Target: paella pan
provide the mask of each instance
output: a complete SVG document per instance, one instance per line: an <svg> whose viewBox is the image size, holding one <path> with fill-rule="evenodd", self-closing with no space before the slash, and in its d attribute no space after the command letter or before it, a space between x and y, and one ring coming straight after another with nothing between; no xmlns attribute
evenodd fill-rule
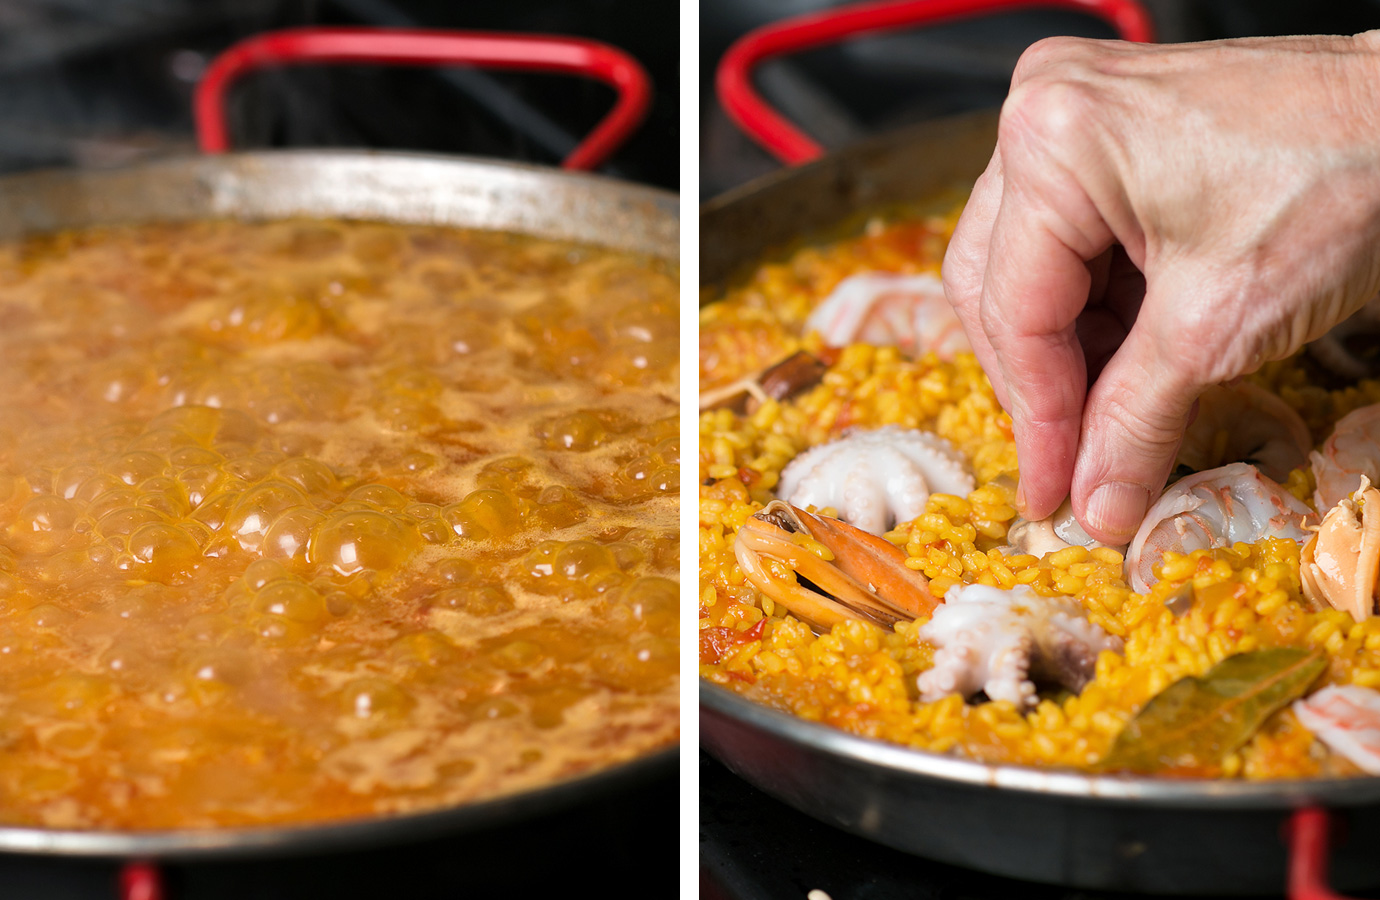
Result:
<svg viewBox="0 0 1380 900"><path fill-rule="evenodd" d="M164 161L114 172L33 174L4 179L4 401L6 721L3 844L6 850L145 858L301 850L415 837L444 829L481 828L575 803L668 771L678 728L675 667L676 429L676 198L656 190L525 166L400 153L268 153ZM637 125L650 97L646 73L625 53L595 42L555 37L368 29L297 29L246 40L214 62L198 90L196 111L203 150L226 150L226 86L250 69L299 62L476 63L586 74L617 88L616 106L564 165L591 168Z"/></svg>
<svg viewBox="0 0 1380 900"><path fill-rule="evenodd" d="M1129 619L1097 628L1112 643L1094 648L1089 680L1073 688L1045 669L1036 694L1007 693L997 678L965 687L924 683L944 648L932 629L910 639L912 620L929 621L933 610L875 612L848 585L802 557L819 540L825 562L838 548L813 514L832 519L849 501L802 497L796 509L766 506L795 490L788 463L845 433L917 427L947 436L974 473L976 488L933 488L965 498L965 511L932 493L915 519L884 523L898 565L922 576L948 603L953 585L1002 585L1004 575L963 554L1009 559L1012 517L984 538L984 485L1003 492L1000 415L989 419L980 387L970 389L962 358L865 347L862 339L836 350L798 326L856 269L837 268L842 246L882 260L909 215L908 253L891 256L896 272L933 279L955 196L990 151L995 118L979 116L934 124L838 154L708 204L702 218L707 307L702 310L702 365L735 314L713 309L712 300L747 298L748 348L767 346L765 369L788 353L810 352L820 363L794 387L752 372L732 398L728 380L704 379L714 393L701 422L701 636L703 744L738 774L819 818L903 850L1019 877L1108 889L1242 893L1278 890L1286 877L1281 827L1296 808L1323 803L1346 819L1352 840L1374 828L1375 779L1299 724L1306 712L1288 704L1330 682L1357 683L1336 657L1364 649L1366 620L1311 601L1298 580L1282 588L1299 615L1337 621L1334 648L1309 647L1307 634L1252 643L1245 618L1225 628L1248 643L1212 646L1212 622L1194 619L1218 608L1204 571L1220 563L1223 584L1277 587L1242 573L1270 541L1154 558L1151 587L1134 588L1122 551L1083 547L1047 563L1054 548L1035 550L1046 575L1028 576L1037 593L1082 597L1087 617L1109 589L1129 604L1151 601L1167 632L1203 642L1204 658L1137 693L1125 681L1113 693L1127 703L1110 719L1079 700L1122 659L1147 660ZM1326 658L1247 740L1208 754L1212 765L1156 742L1151 701L1175 684L1212 685L1215 666L1285 644L1300 648L1297 658ZM1305 391L1315 404L1299 403L1313 446L1352 408L1374 403L1364 382L1334 396ZM1337 849L1336 880L1353 886L1376 880L1365 853L1350 839ZM1106 736L1071 744L1038 732L1055 707ZM799 307L781 304L797 328L772 333L773 277L813 295ZM1135 721L1150 751L1138 761L1109 752ZM924 371L907 385L916 407L883 375L915 362ZM1313 382L1298 373L1274 372L1269 387L1282 397ZM1287 561L1275 574L1298 571L1303 534L1277 547ZM995 429L992 442L965 441L964 429L974 421ZM1021 725L1009 732L992 717L1004 702ZM902 455L872 457L871 470L903 468ZM812 605L820 596L854 607L835 621L835 609ZM1296 742L1298 753L1258 752L1272 741ZM734 606L747 597L760 613L735 621ZM965 725L944 735L945 702ZM850 585L884 586L870 568ZM944 534L952 512L971 530ZM942 400L927 413L919 407L930 389ZM737 555L743 526L753 543ZM960 551L945 560L938 547Z"/></svg>
<svg viewBox="0 0 1380 900"><path fill-rule="evenodd" d="M584 422L581 441L550 456L484 452L483 426L476 417L449 438L439 421L463 422L447 392L463 383L388 363L364 381L406 387L381 405L350 393L353 368L340 341L402 347L412 368L472 349L455 329L464 317L466 278L480 277L490 302L507 290L527 294L535 338L523 352L539 356L544 338L579 332L573 293L545 294L530 278L583 270L599 282L593 293L624 298L639 339L675 341L675 198L655 191L527 167L419 156L339 153L245 155L165 162L112 173L23 175L5 181L8 339L5 454L8 491L6 536L7 642L27 652L10 658L6 790L12 815L0 832L8 850L106 855L178 855L288 849L412 836L448 827L481 827L516 815L561 805L673 766L676 728L674 617L655 613L674 600L674 544L674 377L624 361L601 375L566 372L565 379L589 384L593 403L542 386L539 377L515 382L546 411L535 415L508 410L513 426L504 446L559 446L564 434ZM470 797L332 814L323 807L251 820L174 799L182 789L303 770L283 749L259 742L273 727L205 716L229 698L196 693L221 677L252 687L250 706L298 692L335 641L317 628L336 628L327 586L290 559L292 546L320 548L321 576L345 579L372 569L371 587L350 601L336 595L336 611L368 626L344 644L402 641L416 652L404 668L445 663L458 673L464 660L506 646L518 655L471 686L497 704L520 682L546 689L511 692L512 705L470 719L472 724L516 722L552 735L582 719L599 751L569 767L561 763L525 785L486 775L484 789ZM357 517L339 536L305 507L298 539L277 499L250 513L225 554L191 549L201 533L191 514L214 500L212 481L234 490L301 499L326 491L305 506ZM369 684L338 712L359 720L403 716L382 731L366 727L347 744L395 740L426 704L425 676L407 687L383 669L403 659L395 654L350 663ZM596 653L560 651L552 614L537 612L542 605L572 619L613 623L596 606L644 636L641 656L593 663ZM346 276L344 256L361 238L403 272L417 249L432 262L414 270L434 297L449 293L459 303L438 306L395 282L391 288L361 271ZM459 474L497 459L515 464L485 488L476 483L451 499L395 476L406 471ZM471 578L488 565L517 566L534 552L527 570L553 569L560 590L487 587ZM238 647L251 655L188 669L190 693L174 683L196 639L180 629L221 617L202 649ZM235 253L286 240L291 260L335 258L336 276L308 289L312 276L271 261ZM331 427L360 414L373 420L363 454L304 462L330 445ZM219 777L177 783L201 751L256 746L269 755L240 761L237 776L221 760ZM512 619L517 632L485 649L468 645L467 618ZM440 515L475 489L493 491L429 537L425 517L408 522L406 508ZM283 520L273 547L290 554L253 573L242 598L234 588L269 543L239 538L266 537L273 517ZM153 728L138 707L160 697L189 716ZM605 666L602 685L549 682L548 675ZM297 421L308 441L299 448L270 447L264 441ZM294 789L241 793L236 804L315 793L303 783ZM51 479L64 471L99 479L106 489L86 491ZM343 316L327 310L340 297L362 290L374 297ZM490 312L481 330L515 328L520 312ZM240 282L229 293L188 288L198 276ZM191 814L180 821L137 814L144 791L154 808ZM585 360L614 360L596 351L615 336L586 333ZM597 589L573 584L594 559L605 579ZM620 397L621 418L602 421L597 397ZM443 579L451 573L449 601L425 586L427 570ZM544 493L565 511L536 529ZM484 365L487 395L502 394L500 367ZM186 474L206 467L225 469L197 490ZM167 380L138 366L178 356ZM70 784L32 780L40 768L65 772ZM307 723L282 707L279 724L292 730ZM622 587L640 595L627 606L605 592ZM229 580L209 571L241 556ZM159 472L110 469L158 460ZM167 744L130 753L129 742L145 739ZM167 446L132 446L163 430ZM666 670L644 681L635 673L647 664ZM300 401L273 411L270 393ZM311 645L290 673L278 666ZM456 619L454 636L446 637L438 618ZM605 476L588 467L591 456L604 457ZM562 464L571 487L553 491ZM310 359L295 354L313 343L323 354ZM546 755L533 743L527 753L528 766ZM525 750L511 743L507 757L516 764ZM419 302L443 318L416 317ZM129 520L123 528L104 518L113 511ZM549 484L520 486L540 471ZM397 782L395 800L417 792ZM151 780L147 766L173 766ZM438 683L447 703L461 694ZM159 350L156 331L176 339ZM539 713L542 693L557 705ZM615 497L624 483L638 496ZM102 494L122 509L105 509ZM489 332L492 348L504 338Z"/></svg>

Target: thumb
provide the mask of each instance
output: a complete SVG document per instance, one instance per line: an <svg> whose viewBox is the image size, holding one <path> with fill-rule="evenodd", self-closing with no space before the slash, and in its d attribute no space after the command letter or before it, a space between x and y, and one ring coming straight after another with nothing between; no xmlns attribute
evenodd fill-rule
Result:
<svg viewBox="0 0 1380 900"><path fill-rule="evenodd" d="M1155 327L1149 298L1130 333L1090 388L1083 413L1082 432L1071 488L1072 506L1077 518L1091 536L1108 544L1121 545L1133 538L1153 500L1158 497L1171 471L1195 400L1212 377L1206 344L1187 345L1167 338L1174 331Z"/></svg>

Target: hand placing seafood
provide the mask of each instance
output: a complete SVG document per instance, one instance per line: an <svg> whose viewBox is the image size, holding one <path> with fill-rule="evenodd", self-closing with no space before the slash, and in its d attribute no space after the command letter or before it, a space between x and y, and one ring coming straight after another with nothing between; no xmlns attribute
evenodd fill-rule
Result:
<svg viewBox="0 0 1380 900"><path fill-rule="evenodd" d="M1236 378L1299 349L1362 307L1380 288L1380 109L1373 85L1380 81L1380 31L1352 37L1264 38L1176 46L1061 39L1040 42L1022 56L1002 115L997 150L965 209L943 263L945 289L1013 424L1021 466L1020 508L1026 519L1045 519L1067 495L1090 536L1115 545L1135 534L1173 466L1194 402L1206 387Z"/></svg>
<svg viewBox="0 0 1380 900"><path fill-rule="evenodd" d="M1291 317L1298 307L1250 291L1217 300L1222 322L1202 313L1207 296L1184 295L1201 312L1175 322L1145 294L1103 357L1087 351L1095 382L1125 353L1183 353L1185 418L1154 448L1175 471L1167 489L1143 482L1148 505L1134 520L1134 542L1109 545L1083 527L1068 496L1052 509L1016 509L1017 471L1028 483L1042 472L1014 437L989 380L967 353L947 361L923 344L896 352L875 346L897 335L843 330L838 350L801 331L811 308L845 275L873 274L871 257L845 246L803 249L785 270L773 262L724 303L741 302L708 317L725 330L710 350L729 357L778 327L787 340L760 342L777 364L714 400L701 419L700 660L702 676L729 690L852 733L977 760L1102 774L1203 779L1352 777L1380 766L1380 488L1380 379L1346 380L1372 356L1358 336L1368 323L1353 322L1315 353L1298 352L1244 379L1205 365L1193 340L1200 335L1223 357L1243 340L1264 358L1311 335L1313 325ZM905 240L921 254L905 268L931 271L957 204L925 241ZM1148 366L1122 381L1126 391L1163 395ZM1267 245L1267 262L1285 275L1311 263ZM858 307L871 325L892 322L893 300ZM887 231L915 226L869 224L867 239ZM1286 233L1292 228L1293 207L1273 221ZM1097 337L1097 328L1075 324L1074 339ZM1198 266L1197 248L1175 251Z"/></svg>

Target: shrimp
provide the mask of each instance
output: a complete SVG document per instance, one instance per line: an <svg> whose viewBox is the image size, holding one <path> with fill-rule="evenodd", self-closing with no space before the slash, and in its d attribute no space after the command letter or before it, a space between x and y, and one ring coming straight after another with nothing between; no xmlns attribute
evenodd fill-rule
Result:
<svg viewBox="0 0 1380 900"><path fill-rule="evenodd" d="M828 346L839 347L854 343L895 346L913 357L931 351L944 360L951 360L956 354L972 350L958 318L946 298L941 280L932 274L904 275L885 273L863 273L845 278L807 318L804 331L818 331Z"/></svg>
<svg viewBox="0 0 1380 900"><path fill-rule="evenodd" d="M1373 483L1380 482L1380 403L1358 408L1340 419L1319 451L1313 451L1309 457L1317 486L1314 495L1315 506L1320 512L1330 509L1357 490L1361 477L1365 476Z"/></svg>
<svg viewBox="0 0 1380 900"><path fill-rule="evenodd" d="M1291 470L1306 463L1313 443L1308 427L1296 411L1276 395L1256 385L1244 382L1233 386L1222 385L1211 387L1199 397L1198 414L1185 433L1177 461L1197 472L1234 462L1249 462L1254 464L1268 477L1276 481L1284 481Z"/></svg>
<svg viewBox="0 0 1380 900"><path fill-rule="evenodd" d="M1324 688L1306 698L1294 702L1292 709L1299 722L1330 748L1370 775L1380 775L1380 692L1358 685L1332 685Z"/></svg>
<svg viewBox="0 0 1380 900"><path fill-rule="evenodd" d="M1306 505L1250 464L1236 463L1185 477L1169 486L1148 511L1126 554L1127 577L1135 591L1143 594L1158 580L1153 571L1167 552L1187 553L1199 549L1228 547L1237 542L1255 542L1268 537L1290 539L1302 544L1312 536L1308 527L1317 517Z"/></svg>
<svg viewBox="0 0 1380 900"><path fill-rule="evenodd" d="M1300 574L1303 591L1309 601L1320 606L1325 604L1347 612L1359 623L1374 614L1377 580L1380 576L1380 491L1370 485L1369 479L1363 476L1354 498L1345 498L1326 514L1316 534L1303 549L1300 561Z"/></svg>

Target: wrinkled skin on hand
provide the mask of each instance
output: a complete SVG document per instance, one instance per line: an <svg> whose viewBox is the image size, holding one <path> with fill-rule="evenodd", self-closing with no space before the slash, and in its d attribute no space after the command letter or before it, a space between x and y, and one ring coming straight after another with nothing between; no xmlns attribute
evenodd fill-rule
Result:
<svg viewBox="0 0 1380 900"><path fill-rule="evenodd" d="M1000 120L998 147L964 211L942 267L946 292L1013 423L1021 466L1020 512L1027 519L1044 519L1070 494L1075 513L1090 535L1112 545L1126 542L1165 483L1196 397L1204 387L1240 376L1295 351L1365 304L1380 284L1380 31L1357 36L1247 39L1188 45L1145 45L1066 38L1041 41L1021 56Z"/></svg>

